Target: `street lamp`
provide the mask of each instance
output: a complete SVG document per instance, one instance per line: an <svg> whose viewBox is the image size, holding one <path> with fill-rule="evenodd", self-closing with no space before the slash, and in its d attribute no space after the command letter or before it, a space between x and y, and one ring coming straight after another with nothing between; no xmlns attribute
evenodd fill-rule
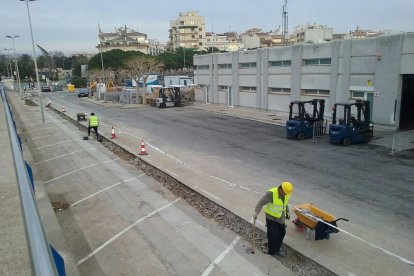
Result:
<svg viewBox="0 0 414 276"><path fill-rule="evenodd" d="M8 56L6 56L6 64L7 72L9 79L11 76L11 71L12 73L10 58L7 58L9 57L9 53ZM6 51L10 51L13 49L11 48L2 48ZM9 69L9 65L10 67L10 72Z"/></svg>
<svg viewBox="0 0 414 276"><path fill-rule="evenodd" d="M6 35L6 37L11 39L12 41L13 46L13 50L15 62L15 66L17 74L17 78L19 87L19 96L21 100L22 98L22 94L20 78L19 70L18 65L17 58L16 54L15 47L14 39L20 37L17 35L13 36L9 35Z"/></svg>
<svg viewBox="0 0 414 276"><path fill-rule="evenodd" d="M31 35L33 52L33 56L34 60L36 77L37 81L37 85L39 96L39 101L41 112L42 121L43 123L45 122L44 115L42 100L42 95L40 83L39 78L37 63L36 57L35 46L34 41L30 14L29 7L28 3L36 0L19 0L26 2L27 10L29 21Z"/></svg>

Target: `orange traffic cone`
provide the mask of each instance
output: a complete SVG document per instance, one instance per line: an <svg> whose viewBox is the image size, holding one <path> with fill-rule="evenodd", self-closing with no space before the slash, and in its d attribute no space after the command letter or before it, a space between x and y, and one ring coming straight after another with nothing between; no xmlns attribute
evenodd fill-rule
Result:
<svg viewBox="0 0 414 276"><path fill-rule="evenodd" d="M62 112L65 112L65 108L63 104L62 108Z"/></svg>
<svg viewBox="0 0 414 276"><path fill-rule="evenodd" d="M139 155L148 155L148 152L147 154L144 141L142 138L141 145L141 153L140 151Z"/></svg>
<svg viewBox="0 0 414 276"><path fill-rule="evenodd" d="M115 139L116 137L115 131L113 126L112 125L111 134L111 139Z"/></svg>

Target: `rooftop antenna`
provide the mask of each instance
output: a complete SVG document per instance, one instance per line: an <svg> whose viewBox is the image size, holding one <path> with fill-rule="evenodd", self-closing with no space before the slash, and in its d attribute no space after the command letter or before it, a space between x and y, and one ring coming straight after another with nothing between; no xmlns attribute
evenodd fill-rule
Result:
<svg viewBox="0 0 414 276"><path fill-rule="evenodd" d="M284 0L284 3L282 7L282 29L283 39L283 43L285 46L288 42L289 37L288 30L288 19L287 4L287 0Z"/></svg>

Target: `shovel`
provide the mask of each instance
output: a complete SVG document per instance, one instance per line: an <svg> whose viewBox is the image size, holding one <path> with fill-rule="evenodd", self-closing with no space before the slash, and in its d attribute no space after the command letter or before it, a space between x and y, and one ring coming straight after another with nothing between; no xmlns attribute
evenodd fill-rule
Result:
<svg viewBox="0 0 414 276"><path fill-rule="evenodd" d="M255 254L255 230L256 226L255 228L256 219L254 219L252 229L252 236L251 245L252 247L250 252L249 250L249 253L254 254Z"/></svg>

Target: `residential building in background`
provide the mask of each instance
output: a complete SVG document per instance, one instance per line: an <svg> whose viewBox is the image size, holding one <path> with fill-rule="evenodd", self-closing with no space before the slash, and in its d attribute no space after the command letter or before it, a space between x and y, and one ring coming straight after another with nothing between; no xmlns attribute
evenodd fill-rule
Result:
<svg viewBox="0 0 414 276"><path fill-rule="evenodd" d="M181 12L178 19L170 21L169 40L169 50L174 51L181 47L185 48L189 48L199 50L206 50L206 34L204 17L195 11L190 11L188 12Z"/></svg>
<svg viewBox="0 0 414 276"><path fill-rule="evenodd" d="M157 55L163 52L165 48L156 40L147 38L147 34L141 33L129 28L125 25L124 27L115 29L115 32L109 33L103 33L99 27L99 35L98 33L99 41L98 50L105 52L110 51L115 49L119 49L123 51L138 51L144 53L144 54Z"/></svg>
<svg viewBox="0 0 414 276"><path fill-rule="evenodd" d="M333 39L333 28L329 28L329 27L316 24L312 24L314 25L306 25L296 26L292 35L291 38L293 40L294 44L307 43L318 43L332 41Z"/></svg>

